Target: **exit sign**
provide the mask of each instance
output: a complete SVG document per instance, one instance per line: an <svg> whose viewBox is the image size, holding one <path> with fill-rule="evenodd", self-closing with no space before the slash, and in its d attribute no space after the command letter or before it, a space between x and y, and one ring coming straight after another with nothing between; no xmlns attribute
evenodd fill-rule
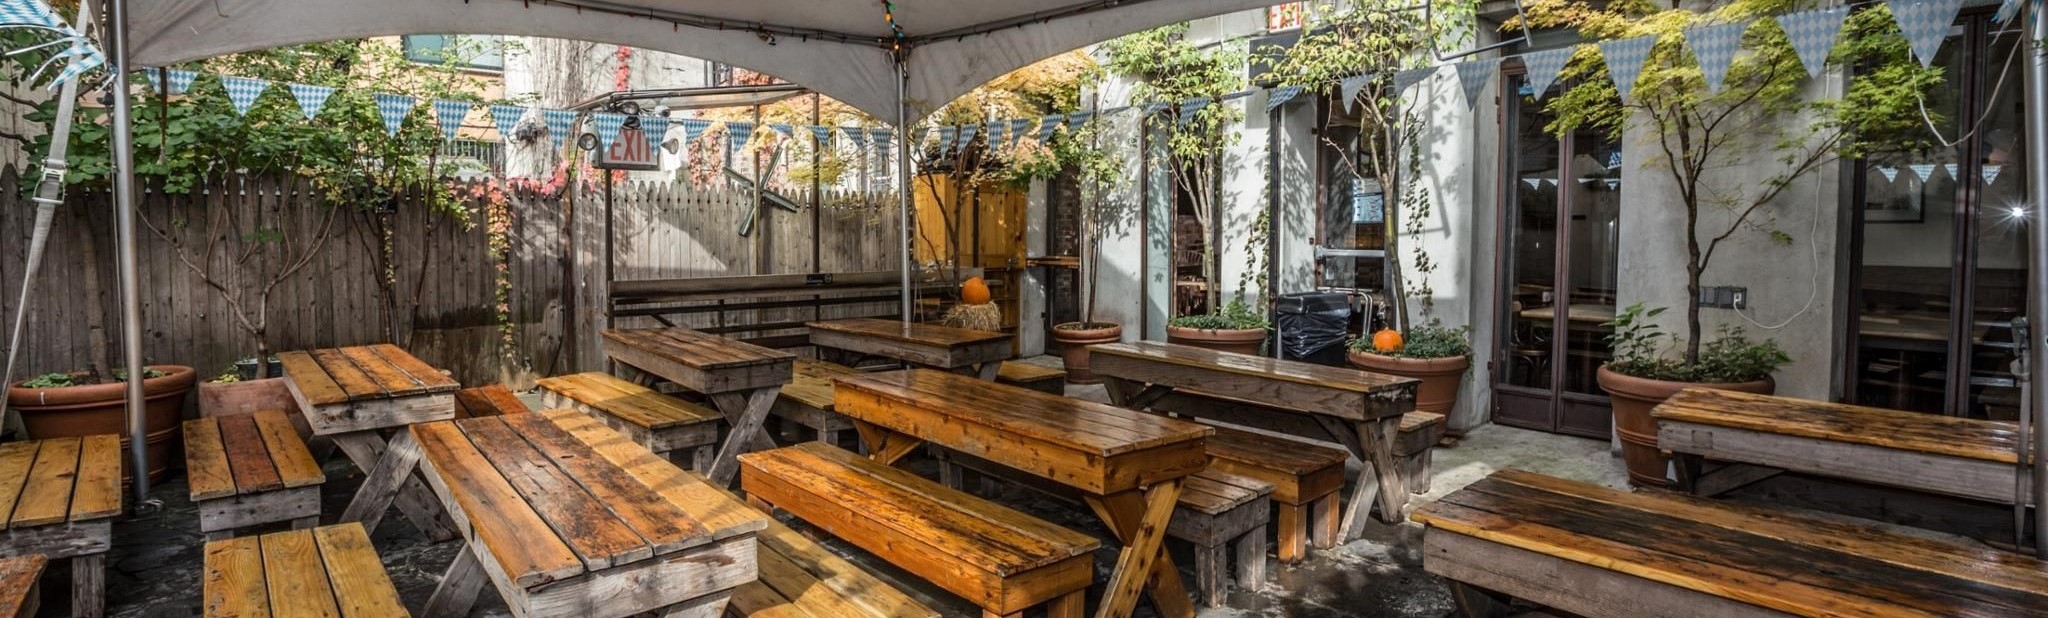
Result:
<svg viewBox="0 0 2048 618"><path fill-rule="evenodd" d="M659 144L652 143L640 128L624 128L609 147L598 151L594 164L601 169L638 170L660 170L660 152Z"/></svg>

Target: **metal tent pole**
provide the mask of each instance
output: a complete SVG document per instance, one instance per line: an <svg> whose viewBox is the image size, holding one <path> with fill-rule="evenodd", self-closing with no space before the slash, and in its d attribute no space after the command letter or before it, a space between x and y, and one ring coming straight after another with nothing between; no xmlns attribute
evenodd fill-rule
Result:
<svg viewBox="0 0 2048 618"><path fill-rule="evenodd" d="M122 334L127 377L126 402L133 484L138 509L150 504L143 381L146 373L143 363L141 315L137 269L137 245L135 225L132 138L132 113L129 97L129 69L127 18L127 0L109 0L109 50L114 104L111 143L115 171L114 182L118 253L119 289L122 301Z"/></svg>
<svg viewBox="0 0 2048 618"><path fill-rule="evenodd" d="M2032 387L2028 392L2028 412L2033 418L2034 458L2033 462L2034 544L2037 557L2048 558L2048 540L2044 540L2044 533L2048 533L2048 382L2041 379L2048 366L2048 344L2040 337L2048 328L2048 283L2042 280L2048 276L2048 155L2048 113L2048 59L2041 51L2029 49L2023 88L2026 163L2028 204L2032 209L2032 223L2029 227L2029 321L2032 341L2022 347L2028 351L2026 362ZM2044 20L2044 8L2048 8L2048 0L2028 0L2026 13L2028 36L2023 44L2048 39L2048 20Z"/></svg>
<svg viewBox="0 0 2048 618"><path fill-rule="evenodd" d="M899 53L896 57L896 66L899 80L897 96L896 126L898 147L899 237L899 249L902 253L901 265L900 319L907 326L912 320L912 259L910 226L912 225L911 166L910 161L912 149L909 113L907 106L907 90L908 74L907 59Z"/></svg>
<svg viewBox="0 0 2048 618"><path fill-rule="evenodd" d="M0 373L0 383L11 384L19 353L25 342L24 335L32 289L45 252L57 208L64 202L64 181L67 169L67 150L75 109L78 77L63 83L57 98L58 105L51 132L50 146L43 163L43 173L32 201L36 203L36 217L23 275L22 285L10 337L7 341L8 348L4 373ZM20 430L17 439L30 438L8 406L5 398L0 399L0 432ZM81 22L90 22L89 9L80 10Z"/></svg>

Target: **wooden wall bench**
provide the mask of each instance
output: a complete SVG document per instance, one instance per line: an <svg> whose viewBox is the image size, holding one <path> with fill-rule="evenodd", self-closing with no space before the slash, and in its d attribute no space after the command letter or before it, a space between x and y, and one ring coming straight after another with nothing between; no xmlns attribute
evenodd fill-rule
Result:
<svg viewBox="0 0 2048 618"><path fill-rule="evenodd" d="M853 429L852 421L834 412L833 379L860 375L858 370L839 364L816 359L800 358L794 362L792 381L783 387L775 404L769 413L784 421L802 425L814 431L819 442L838 445L841 433Z"/></svg>
<svg viewBox="0 0 2048 618"><path fill-rule="evenodd" d="M1423 541L1424 569L1453 582L1453 595L1467 616L1500 616L1502 594L1587 617L1915 616L2038 616L2048 609L2048 563L1982 545L1837 518L1826 519L1675 494L1636 494L1515 470L1503 470L1421 508L1412 518L1427 526Z"/></svg>
<svg viewBox="0 0 2048 618"><path fill-rule="evenodd" d="M183 428L189 494L198 509L200 528L209 541L232 537L237 529L288 522L296 529L317 526L321 508L320 490L325 475L282 410L263 410L252 414L202 418L185 421Z"/></svg>
<svg viewBox="0 0 2048 618"><path fill-rule="evenodd" d="M2008 504L2023 500L2031 505L2031 483L2017 482L2018 429L2014 423L1943 416L1780 397L1696 388L1682 391L1652 411L1659 424L1659 446L1678 455L1680 486L1709 495L1740 485L1704 474L1704 458Z"/></svg>
<svg viewBox="0 0 2048 618"><path fill-rule="evenodd" d="M207 542L204 550L203 609L207 617L253 618L299 616L409 616L362 525L352 522L306 530L296 530Z"/></svg>
<svg viewBox="0 0 2048 618"><path fill-rule="evenodd" d="M708 471L718 440L718 429L725 416L712 409L676 398L604 373L587 372L539 379L538 385L543 395L543 406L547 408L571 408L587 412L656 454L678 461L689 461L693 470Z"/></svg>
<svg viewBox="0 0 2048 618"><path fill-rule="evenodd" d="M1076 618L1083 612L1086 589L1093 580L1093 552L1100 544L1095 538L1071 531L844 450L814 441L794 446L741 455L741 483L750 500L788 512L984 608L984 616L1021 616L1026 608L1047 604L1052 618Z"/></svg>
<svg viewBox="0 0 2048 618"><path fill-rule="evenodd" d="M502 384L492 384L462 389L456 392L456 418L467 418L531 412L531 408L525 405L509 388Z"/></svg>
<svg viewBox="0 0 2048 618"><path fill-rule="evenodd" d="M72 616L96 618L104 613L105 556L111 546L111 522L123 509L121 447L117 435L97 435L80 438L58 438L0 444L0 514L4 514L5 530L0 533L0 557L42 555L51 560L70 559Z"/></svg>
<svg viewBox="0 0 2048 618"><path fill-rule="evenodd" d="M1249 592L1261 589L1265 580L1266 532L1270 519L1272 484L1250 477L1230 473L1213 467L1186 478L1166 535L1195 544L1197 595L1208 608L1224 606L1224 577L1234 563L1238 588ZM1236 563L1229 562L1226 557L1231 545L1235 545Z"/></svg>
<svg viewBox="0 0 2048 618"><path fill-rule="evenodd" d="M31 618L35 616L39 607L40 587L38 582L48 562L48 557L39 554L0 558L0 617L15 618Z"/></svg>

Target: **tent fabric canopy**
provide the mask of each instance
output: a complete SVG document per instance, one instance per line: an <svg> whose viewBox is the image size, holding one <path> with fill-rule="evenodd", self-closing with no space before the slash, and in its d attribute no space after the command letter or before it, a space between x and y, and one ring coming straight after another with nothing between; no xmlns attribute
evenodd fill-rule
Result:
<svg viewBox="0 0 2048 618"><path fill-rule="evenodd" d="M822 0L332 0L129 0L130 66L162 66L231 53L344 38L416 34L488 34L545 37L611 43L725 62L802 84L879 118L894 119L897 109L897 68L887 46L894 37L880 1ZM910 48L906 100L913 121L998 76L1062 52L1147 28L1271 4L1271 0L896 0L894 16Z"/></svg>

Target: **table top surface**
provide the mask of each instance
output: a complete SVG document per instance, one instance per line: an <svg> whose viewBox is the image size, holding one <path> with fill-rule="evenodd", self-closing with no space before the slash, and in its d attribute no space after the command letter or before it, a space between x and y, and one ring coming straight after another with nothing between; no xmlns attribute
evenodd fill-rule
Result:
<svg viewBox="0 0 2048 618"><path fill-rule="evenodd" d="M452 392L461 388L454 379L395 345L375 344L371 345L284 352L278 355L286 378L292 381L312 405L332 405Z"/></svg>
<svg viewBox="0 0 2048 618"><path fill-rule="evenodd" d="M544 413L504 415L413 425L426 464L438 478L443 501L457 506L475 542L482 543L510 579L528 588L676 553L734 536L754 533L766 526L766 518L695 476L673 467L582 412L555 409Z"/></svg>
<svg viewBox="0 0 2048 618"><path fill-rule="evenodd" d="M70 522L75 523L109 518L122 513L122 490L121 448L118 436L106 434L75 438L57 438L0 444L0 514L5 516L5 528L9 530Z"/></svg>
<svg viewBox="0 0 2048 618"><path fill-rule="evenodd" d="M1561 559L1800 616L1887 615L1971 616L2039 615L2048 604L2048 563L1999 549L1833 519L1810 518L1785 511L1672 495L1635 494L1516 470L1504 470L1419 509L1412 518L1438 530L1465 535Z"/></svg>
<svg viewBox="0 0 2048 618"><path fill-rule="evenodd" d="M711 371L746 368L793 361L797 356L790 352L768 348L687 328L671 327L640 329L604 329L601 335L609 342L632 347L699 371Z"/></svg>
<svg viewBox="0 0 2048 618"><path fill-rule="evenodd" d="M2006 463L2016 463L2019 432L2015 423L1954 417L1792 398L1690 387L1671 397L1651 412L1655 418L1853 444Z"/></svg>
<svg viewBox="0 0 2048 618"><path fill-rule="evenodd" d="M945 445L949 440L922 435L929 428L907 427L887 410L878 410L868 406L849 406L845 392L873 395L899 405L912 406L953 418L961 429L980 429L1027 437L1059 447L1101 457L1207 438L1214 430L1206 426L1147 413L977 379L972 377L927 368L863 374L834 381L839 395L836 408L840 414Z"/></svg>
<svg viewBox="0 0 2048 618"><path fill-rule="evenodd" d="M849 318L845 319L810 322L805 325L813 331L826 331L848 335L875 338L904 343L937 347L954 348L999 341L1007 342L1012 336L999 332L977 330L915 322L907 324L900 321L875 318Z"/></svg>
<svg viewBox="0 0 2048 618"><path fill-rule="evenodd" d="M204 547L203 595L208 616L231 616L239 618L325 616L400 616L409 615L361 523L350 522L311 529L289 530L208 542Z"/></svg>
<svg viewBox="0 0 2048 618"><path fill-rule="evenodd" d="M1138 341L1090 346L1091 354L1176 365L1199 369L1207 369L1248 377L1369 394L1413 388L1416 380L1344 367L1337 367L1215 350L1193 346L1153 341ZM1200 387L1196 383L1173 385ZM1104 373L1101 368L1096 368L1096 373Z"/></svg>

